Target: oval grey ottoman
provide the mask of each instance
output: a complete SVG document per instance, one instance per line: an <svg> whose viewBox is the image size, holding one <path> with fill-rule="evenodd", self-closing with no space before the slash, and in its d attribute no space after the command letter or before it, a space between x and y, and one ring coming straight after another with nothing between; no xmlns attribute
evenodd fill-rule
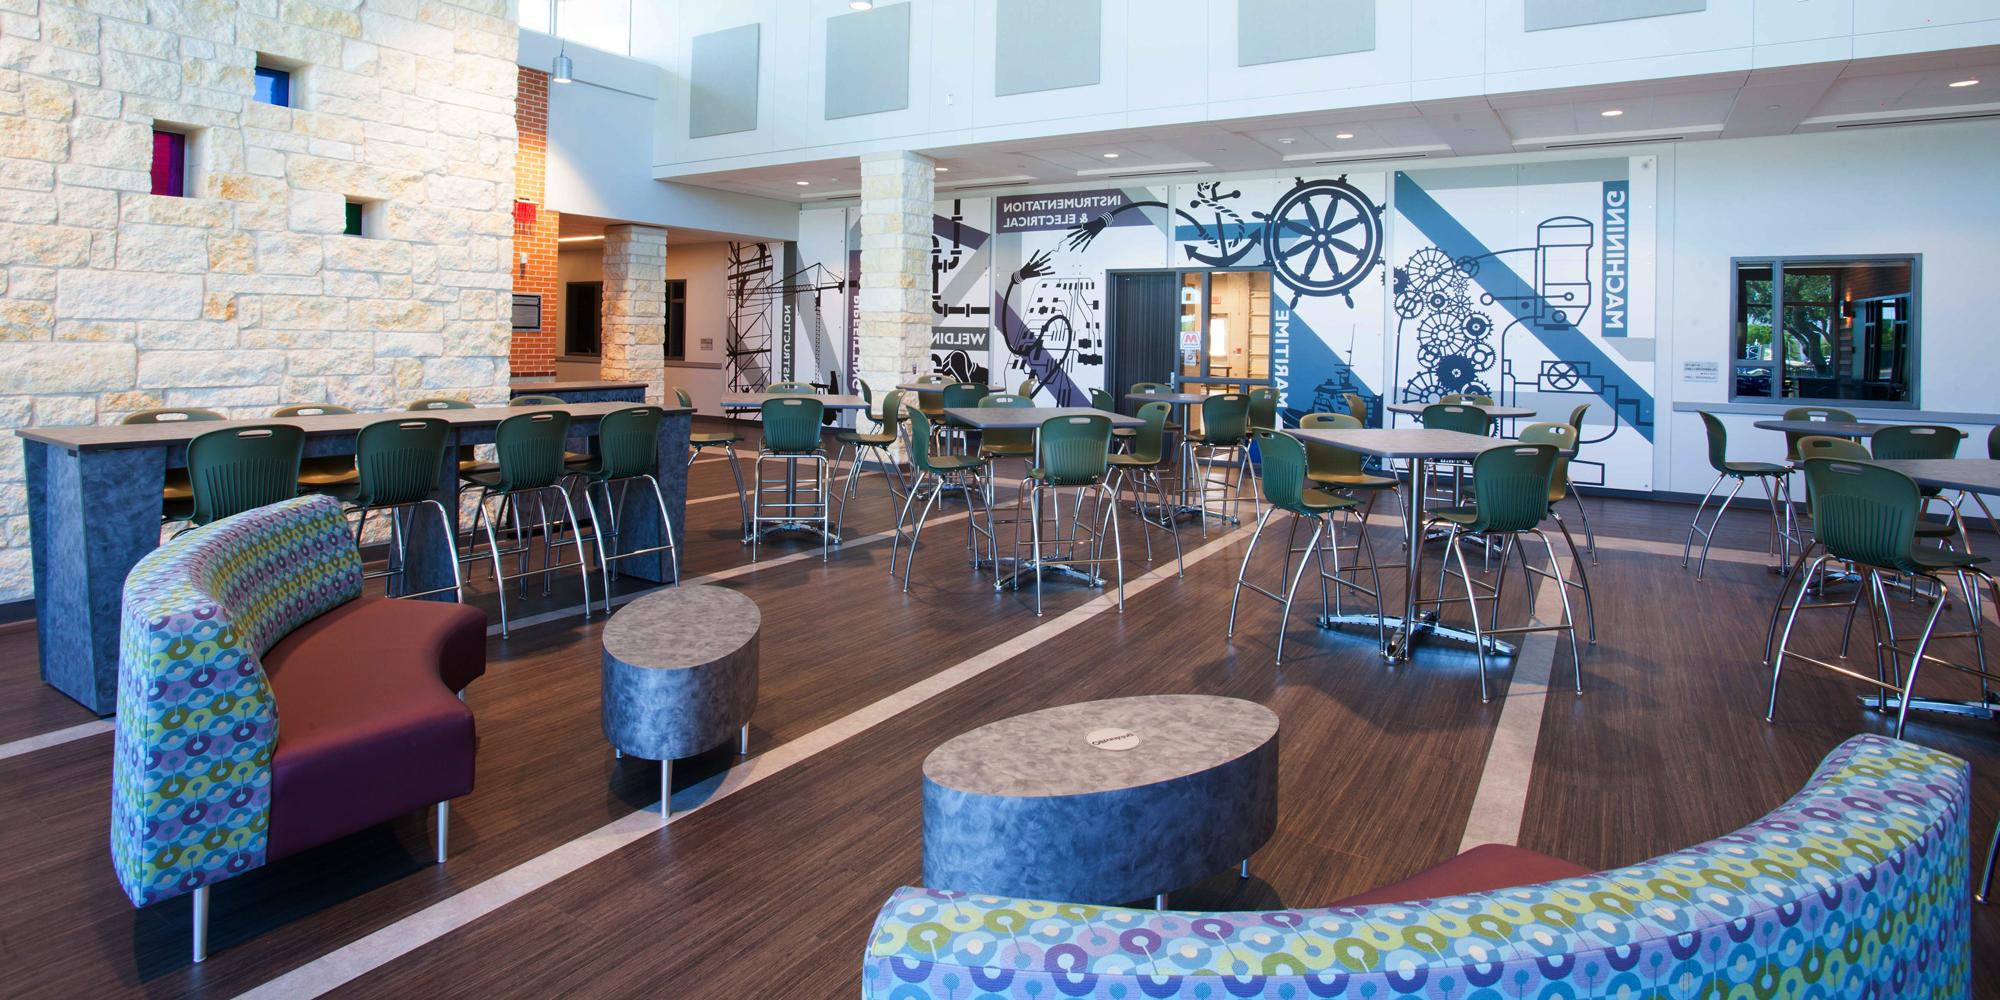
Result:
<svg viewBox="0 0 2000 1000"><path fill-rule="evenodd" d="M670 812L671 761L706 751L740 733L740 752L747 753L748 723L756 704L761 613L754 601L734 591L714 586L676 586L645 595L618 610L604 627L601 711L604 733L617 752L662 761L662 819Z"/></svg>
<svg viewBox="0 0 2000 1000"><path fill-rule="evenodd" d="M1240 862L1246 876L1249 856L1275 831L1279 720L1270 710L1253 702L1212 696L1169 695L1114 699L1061 706L1006 719L959 736L934 750L924 761L924 881L932 888L1057 901L1117 904L1152 896L1163 908L1166 894Z"/></svg>

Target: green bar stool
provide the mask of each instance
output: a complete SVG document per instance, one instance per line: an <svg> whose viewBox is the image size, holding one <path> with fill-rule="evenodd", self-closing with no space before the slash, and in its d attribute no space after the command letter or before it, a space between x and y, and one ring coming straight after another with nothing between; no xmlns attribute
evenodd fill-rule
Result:
<svg viewBox="0 0 2000 1000"><path fill-rule="evenodd" d="M1204 538L1206 534L1211 494L1220 491L1215 516L1232 524L1239 523L1240 501L1251 471L1248 450L1250 397L1245 393L1228 392L1208 395L1201 402L1201 429L1189 432L1200 468L1198 488L1200 495ZM1217 465L1222 464L1223 478L1216 480ZM1235 480L1229 479L1233 467Z"/></svg>
<svg viewBox="0 0 2000 1000"><path fill-rule="evenodd" d="M911 483L898 519L889 568L893 580L897 556L908 522L909 552L904 558L902 592L907 593L922 528L945 490L958 490L968 497L975 511L968 515L968 543L975 567L979 562L980 530L975 513L983 508L987 519L984 534L988 544L989 559L998 563L993 537L989 462L981 456L937 454L933 449L930 419L921 409L907 412L911 425L908 444L915 478ZM920 496L925 499L919 512L915 504Z"/></svg>
<svg viewBox="0 0 2000 1000"><path fill-rule="evenodd" d="M1275 391L1268 387L1256 387L1249 390L1249 423L1251 430L1277 430L1277 397Z"/></svg>
<svg viewBox="0 0 2000 1000"><path fill-rule="evenodd" d="M1493 397L1487 394L1454 393L1444 395L1439 399L1439 403L1446 404L1471 404L1479 406L1493 406L1495 401Z"/></svg>
<svg viewBox="0 0 2000 1000"><path fill-rule="evenodd" d="M300 493L331 492L338 488L349 486L357 482L356 457L343 455L308 457L302 460L299 487ZM301 404L280 407L271 414L275 418L330 415L350 415L357 412L350 408L332 404Z"/></svg>
<svg viewBox="0 0 2000 1000"><path fill-rule="evenodd" d="M612 562L663 552L669 555L674 584L681 580L678 552L669 511L654 471L659 431L665 412L658 406L638 405L616 410L599 419L597 456L589 466L576 471L583 481L583 495L597 549L606 615L611 613ZM660 520L662 544L620 552L615 550L621 534L620 505L626 485L637 481L651 490ZM600 514L596 497L600 492L605 506ZM611 488L614 483L621 487L615 496Z"/></svg>
<svg viewBox="0 0 2000 1000"><path fill-rule="evenodd" d="M990 392L990 388L980 383L959 382L946 385L941 396L941 411L956 408L975 408ZM958 439L961 453L972 453L975 449L971 441L977 434L971 427L945 413L942 417L942 427Z"/></svg>
<svg viewBox="0 0 2000 1000"><path fill-rule="evenodd" d="M1375 475L1366 470L1364 456L1357 452L1316 442L1302 441L1307 463L1306 478L1319 489L1352 496L1361 501L1362 493L1366 496L1358 516L1365 522L1379 496L1385 491L1396 498L1399 515L1404 502L1398 477ZM1313 413L1302 416L1299 424L1303 428L1359 429L1364 426L1358 418L1347 414Z"/></svg>
<svg viewBox="0 0 2000 1000"><path fill-rule="evenodd" d="M162 494L162 524L189 520L193 512L193 495L188 472L185 468L166 470ZM204 422L225 420L221 413L203 408L181 407L177 408L155 408L136 411L125 416L120 422L127 425L199 421Z"/></svg>
<svg viewBox="0 0 2000 1000"><path fill-rule="evenodd" d="M826 560L833 526L829 501L829 465L819 432L825 404L809 395L786 395L780 398L767 398L760 408L763 424L762 442L755 467L755 485L752 495L752 529L753 563L758 558L759 544L768 523L772 530L811 528L816 521L821 538L822 561ZM813 462L815 473L809 499L801 500L797 476L798 462ZM786 472L783 481L767 487L764 470L767 460L783 461ZM776 493L782 500L767 500L768 493Z"/></svg>
<svg viewBox="0 0 2000 1000"><path fill-rule="evenodd" d="M779 394L818 395L817 389L809 383L793 381L784 381L770 385L766 391L770 393Z"/></svg>
<svg viewBox="0 0 2000 1000"><path fill-rule="evenodd" d="M567 401L557 396L545 394L525 394L518 396L511 397L507 405L511 407L556 406L567 405Z"/></svg>
<svg viewBox="0 0 2000 1000"><path fill-rule="evenodd" d="M1747 481L1755 478L1764 487L1770 507L1772 522L1772 545L1779 550L1781 564L1787 554L1784 530L1781 526L1780 503L1789 507L1789 466L1771 463L1734 461L1727 458L1727 430L1719 417L1706 411L1697 411L1706 430L1708 462L1719 475L1697 506L1684 547L1683 568L1687 566L1694 537L1699 533L1705 541L1695 578L1702 579L1713 534L1728 507ZM1702 511L1725 479L1733 480L1735 484L1705 529L1700 524Z"/></svg>
<svg viewBox="0 0 2000 1000"><path fill-rule="evenodd" d="M739 460L735 446L741 442L741 435L732 432L691 432L689 436L690 450L687 465L691 466L706 449L719 449L727 461L734 479L742 519L743 540L748 543L751 526L751 514ZM681 407L694 409L691 398L684 388L676 386L672 389Z"/></svg>
<svg viewBox="0 0 2000 1000"><path fill-rule="evenodd" d="M1031 376L1022 381L1015 394L1032 399L1038 390L1039 386L1035 378Z"/></svg>
<svg viewBox="0 0 2000 1000"><path fill-rule="evenodd" d="M1178 533L1178 519L1173 516L1168 487L1163 476L1165 465L1165 426L1171 407L1166 402L1147 402L1140 406L1137 415L1146 424L1135 431L1128 451L1110 454L1108 460L1114 471L1110 487L1114 496L1121 495L1128 476L1135 480L1134 510L1142 521L1142 537L1145 542L1148 562L1153 558L1147 527L1164 529L1171 534L1176 553L1177 575L1184 575L1184 561ZM1149 501L1138 490L1150 486L1155 500Z"/></svg>
<svg viewBox="0 0 2000 1000"><path fill-rule="evenodd" d="M231 515L296 497L305 433L291 425L260 425L213 430L197 436L188 444L187 465L193 501L189 527L198 527Z"/></svg>
<svg viewBox="0 0 2000 1000"><path fill-rule="evenodd" d="M1994 513L1980 494L1972 493L1971 497L1988 519L1990 529L2000 537L2000 519L1996 519ZM2000 460L2000 425L1995 425L1989 432L1986 443L1988 458L1994 460ZM2000 845L2000 838L1996 838L1996 845Z"/></svg>
<svg viewBox="0 0 2000 1000"><path fill-rule="evenodd" d="M1483 409L1460 402L1441 402L1426 406L1419 416L1420 425L1426 429L1453 431L1481 436L1492 436L1493 420ZM1452 487L1449 495L1432 492L1431 483L1422 484L1421 500L1425 502L1435 500L1455 505L1463 502L1465 496L1464 477L1469 468L1468 463L1456 461L1438 461L1430 464L1433 480L1440 471L1448 468L1452 476Z"/></svg>
<svg viewBox="0 0 2000 1000"><path fill-rule="evenodd" d="M1940 425L1897 425L1879 429L1870 441L1871 456L1878 460L1955 459L1964 433L1952 427ZM1920 486L1926 509L1934 499L1947 504L1947 519L1941 524L1919 517L1916 532L1920 539L1933 540L1942 545L1955 534L1959 538L1959 549L1970 552L1972 548L1959 511L1964 496L1944 501L1942 487Z"/></svg>
<svg viewBox="0 0 2000 1000"><path fill-rule="evenodd" d="M1368 419L1368 405L1365 397L1357 393L1343 393L1343 400L1347 410L1347 414L1357 420L1362 427L1369 426Z"/></svg>
<svg viewBox="0 0 2000 1000"><path fill-rule="evenodd" d="M1099 587L1104 581L1093 573L1083 575L1074 567L1116 564L1119 611L1123 611L1122 539L1118 529L1116 496L1109 489L1110 418L1102 413L1049 418L1035 432L1035 458L1016 500L1014 554L1016 585L1020 575L1020 525L1023 504L1027 507L1031 549L1028 567L1035 577L1036 615L1041 617L1044 570L1059 566L1071 573L1078 573ZM1060 498L1063 489L1073 490L1074 509L1068 533L1064 534ZM1094 497L1100 515L1086 528L1080 516L1085 496ZM1042 512L1046 506L1053 511L1054 536L1046 548L1043 543ZM1113 543L1113 556L1103 556L1103 543L1108 533ZM1090 556L1078 557L1087 536Z"/></svg>
<svg viewBox="0 0 2000 1000"><path fill-rule="evenodd" d="M1568 449L1563 465L1563 476L1569 495L1574 502L1581 522L1586 534L1586 550L1591 558L1592 565L1598 565L1598 557L1592 529L1576 483L1566 475L1568 464L1579 456L1584 433L1583 418L1593 404L1585 403L1573 408L1566 423L1575 432L1575 443Z"/></svg>
<svg viewBox="0 0 2000 1000"><path fill-rule="evenodd" d="M1366 595L1374 601L1379 647L1386 648L1387 634L1382 614L1379 572L1356 499L1309 488L1307 450L1297 438L1264 428L1255 432L1262 459L1259 474L1268 508L1260 517L1239 569L1225 635L1232 639L1242 591L1247 588L1282 605L1274 662L1281 665L1286 629L1295 594L1309 564L1317 565L1322 617L1343 614L1344 590ZM1248 581L1248 568L1264 532L1275 515L1288 514L1284 564L1279 579L1285 588L1282 594ZM1357 554L1366 553L1373 587L1366 587L1343 576L1335 516L1346 513L1355 529ZM1301 522L1310 522L1313 528L1304 548L1292 547ZM1291 567L1292 556L1301 556L1296 572ZM1331 573L1326 566L1326 554L1334 556ZM1327 583L1333 583L1333 601L1329 604Z"/></svg>
<svg viewBox="0 0 2000 1000"><path fill-rule="evenodd" d="M891 450L900 440L902 390L891 390L883 399L880 417L876 418L880 427L879 432L869 433L846 429L835 434L835 440L841 447L836 461L847 461L849 469L841 495L840 510L835 529L836 536L843 536L845 509L849 500L857 495L863 454L872 453L881 467L893 498L899 499L906 494L908 487L899 462Z"/></svg>
<svg viewBox="0 0 2000 1000"><path fill-rule="evenodd" d="M884 423L876 407L872 387L864 380L857 378L855 382L864 404L864 408L861 415L865 417L875 424L878 431L882 429Z"/></svg>
<svg viewBox="0 0 2000 1000"><path fill-rule="evenodd" d="M347 513L356 515L355 536L357 546L362 542L370 513L383 510L389 511L394 561L387 571L365 574L366 578L394 577L400 587L407 558L408 531L404 516L416 508L432 508L440 520L451 555L453 585L428 591L395 593L398 597L413 598L451 591L455 601L462 601L462 579L454 541L458 529L456 516L432 496L451 433L449 424L436 418L406 417L370 423L356 435L355 483L326 491L342 501Z"/></svg>
<svg viewBox="0 0 2000 1000"><path fill-rule="evenodd" d="M1092 408L1108 413L1118 413L1116 402L1106 390L1099 388L1090 388L1089 392ZM1136 428L1113 426L1113 444L1128 450L1133 444L1133 440L1139 432ZM1021 393L1022 396L1032 398L1032 393Z"/></svg>
<svg viewBox="0 0 2000 1000"><path fill-rule="evenodd" d="M2000 676L1988 672L1984 652L1980 594L1974 581L1983 582L1990 597L2000 605L2000 589L1982 566L1988 559L1968 552L1919 547L1917 529L1924 503L1923 492L1909 477L1876 464L1810 457L1803 463L1815 519L1814 544L1823 551L1802 572L1794 572L1777 598L1782 607L1787 589L1797 588L1772 664L1772 681L1766 719L1773 722L1783 665L1788 655L1877 688L1876 710L1888 711L1887 694L1895 694L1897 713L1894 736L1901 740L1920 668L1931 662L1979 677L1983 693ZM1843 665L1790 650L1790 641L1813 578L1829 560L1847 562L1863 577L1863 588L1869 593L1877 669L1873 677ZM1909 591L1932 601L1925 625L1912 648L1897 638L1884 574L1927 580L1935 587L1929 595L1913 585ZM1949 601L1944 574L1957 578L1970 621L1969 631L1937 633L1937 621ZM1956 638L1972 639L1977 665L1960 664L1928 653L1933 640Z"/></svg>
<svg viewBox="0 0 2000 1000"><path fill-rule="evenodd" d="M510 635L505 584L514 579L524 581L533 574L527 568L533 540L523 525L523 510L527 501L534 500L540 512L540 532L545 542L541 574L546 595L552 571L577 567L583 587L583 618L591 617L588 562L581 530L568 531L576 553L574 562L554 563L557 526L547 514L551 496L559 500L564 514L560 524L574 528L579 523L569 492L561 486L567 472L563 458L572 418L565 411L539 410L506 418L495 427L496 468L491 472L475 472L464 477L478 492L473 530L475 537L483 527L488 551L478 554L476 538L460 560L490 559L500 606L502 637ZM516 547L504 550L499 546L495 520L511 513ZM517 573L505 574L502 559L510 554L518 557ZM488 507L489 500L500 500L498 516Z"/></svg>
<svg viewBox="0 0 2000 1000"><path fill-rule="evenodd" d="M1582 694L1580 656L1569 595L1570 586L1550 540L1538 527L1547 514L1559 448L1548 444L1501 444L1481 452L1472 462L1477 494L1474 506L1445 508L1433 511L1426 528L1442 528L1447 532L1439 577L1439 592L1436 599L1412 601L1415 606L1437 607L1441 613L1445 604L1465 602L1471 615L1479 668L1481 701L1488 702L1487 662L1491 636L1550 631L1569 633L1577 694ZM1498 628L1498 616L1510 554L1517 555L1528 581L1532 608L1533 577L1540 576L1557 582L1564 614L1561 624ZM1497 580L1490 593L1480 594L1465 557L1462 542L1467 539L1502 542ZM1522 536L1532 535L1543 544L1548 563L1546 571L1530 566ZM1466 594L1462 599L1444 597L1444 581L1454 560ZM1492 601L1492 612L1483 623L1479 608L1479 600ZM1411 579L1421 579L1422 548L1412 555L1419 565Z"/></svg>
<svg viewBox="0 0 2000 1000"><path fill-rule="evenodd" d="M1557 458L1551 477L1547 515L1556 522L1564 538L1579 578L1569 583L1581 590L1585 602L1590 644L1595 645L1594 600L1581 556L1558 507L1559 502L1567 497L1575 501L1579 513L1583 507L1570 487L1567 474L1570 458L1576 449L1577 431L1571 424L1549 422L1531 424L1521 429L1517 439L1521 444L1546 444L1557 448Z"/></svg>

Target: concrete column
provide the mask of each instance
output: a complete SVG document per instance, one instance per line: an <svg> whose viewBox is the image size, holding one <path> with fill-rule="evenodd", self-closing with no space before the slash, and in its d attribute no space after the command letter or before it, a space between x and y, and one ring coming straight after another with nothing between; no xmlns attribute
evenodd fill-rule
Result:
<svg viewBox="0 0 2000 1000"><path fill-rule="evenodd" d="M647 402L661 404L664 394L664 290L667 231L661 227L621 224L606 226L602 260L603 288L601 319L601 377L607 380L645 382Z"/></svg>
<svg viewBox="0 0 2000 1000"><path fill-rule="evenodd" d="M907 380L913 364L921 371L929 370L931 316L928 283L934 196L934 160L911 152L886 152L862 155L861 276L858 296L859 332L858 376L871 384L878 395Z"/></svg>

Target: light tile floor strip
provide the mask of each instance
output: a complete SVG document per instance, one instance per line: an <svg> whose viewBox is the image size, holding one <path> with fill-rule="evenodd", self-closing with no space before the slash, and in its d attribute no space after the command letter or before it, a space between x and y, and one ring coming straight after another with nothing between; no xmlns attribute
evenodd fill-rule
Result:
<svg viewBox="0 0 2000 1000"><path fill-rule="evenodd" d="M1513 660L1511 680L1502 698L1501 713L1491 740L1459 850L1464 851L1485 843L1515 845L1519 838L1544 709L1549 692L1560 633L1540 632L1523 634ZM1552 580L1534 578L1537 587L1531 614L1536 624L1560 622L1563 609L1559 586ZM1578 636L1588 639L1581 606L1576 607ZM1574 567L1565 571L1573 577Z"/></svg>
<svg viewBox="0 0 2000 1000"><path fill-rule="evenodd" d="M241 995L248 1000L318 997L645 837L658 834L662 827L656 805L630 814L288 972ZM927 700L944 693L1117 607L1115 593L1104 593L1063 614L806 735L774 747L702 783L681 790L673 797L686 811L675 810L667 825L815 756ZM1175 566L1165 564L1126 584L1127 600L1175 575ZM1221 551L1236 539L1232 530L1185 554L1185 563L1194 564Z"/></svg>
<svg viewBox="0 0 2000 1000"><path fill-rule="evenodd" d="M92 736L111 732L114 727L111 719L101 719L17 740L0 745L0 760L33 752Z"/></svg>

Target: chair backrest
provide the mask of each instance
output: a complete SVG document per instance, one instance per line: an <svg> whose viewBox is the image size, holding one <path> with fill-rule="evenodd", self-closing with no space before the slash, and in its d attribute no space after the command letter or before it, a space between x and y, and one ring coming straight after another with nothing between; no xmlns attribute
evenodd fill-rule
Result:
<svg viewBox="0 0 2000 1000"><path fill-rule="evenodd" d="M940 471L930 463L929 447L932 419L926 412L920 409L910 409L905 411L910 421L910 431L908 437L908 449L913 469L919 473L936 473Z"/></svg>
<svg viewBox="0 0 2000 1000"><path fill-rule="evenodd" d="M1798 442L1798 451L1802 460L1820 458L1848 461L1870 461L1873 457L1868 448L1853 439L1818 435L1806 435Z"/></svg>
<svg viewBox="0 0 2000 1000"><path fill-rule="evenodd" d="M1117 408L1115 401L1108 391L1101 388L1090 388L1089 393L1092 407L1105 412L1115 412ZM1031 395L1026 392L1021 395Z"/></svg>
<svg viewBox="0 0 2000 1000"><path fill-rule="evenodd" d="M1357 452L1317 442L1306 441L1302 443L1310 472L1322 475L1359 475L1364 473L1364 456ZM1346 414L1316 412L1300 417L1300 427L1305 428L1358 429L1364 426L1360 418Z"/></svg>
<svg viewBox="0 0 2000 1000"><path fill-rule="evenodd" d="M1034 428L1018 429L994 429L981 431L982 447L1031 449L1033 445ZM998 407L1021 408L1031 408L1035 405L1032 399L1022 395L1010 393L992 393L981 398L976 406L980 408Z"/></svg>
<svg viewBox="0 0 2000 1000"><path fill-rule="evenodd" d="M1919 459L1950 459L1956 457L1960 441L1966 436L1954 427L1935 425L1897 425L1880 429L1873 435L1870 445L1873 458L1880 460Z"/></svg>
<svg viewBox="0 0 2000 1000"><path fill-rule="evenodd" d="M1583 430L1583 418L1593 404L1583 403L1573 408L1567 421L1570 426L1577 431L1579 447Z"/></svg>
<svg viewBox="0 0 2000 1000"><path fill-rule="evenodd" d="M1490 395L1482 394L1455 393L1442 396L1438 402L1446 404L1472 404L1480 406L1489 406L1494 405L1494 399Z"/></svg>
<svg viewBox="0 0 2000 1000"><path fill-rule="evenodd" d="M450 434L450 425L440 418L404 417L374 422L363 428L357 436L355 461L359 480L355 501L361 505L374 506L418 503L429 498L437 486L439 473Z"/></svg>
<svg viewBox="0 0 2000 1000"><path fill-rule="evenodd" d="M1484 410L1472 406L1453 403L1438 403L1426 406L1419 416L1421 425L1426 429L1449 430L1485 436L1491 431L1491 419Z"/></svg>
<svg viewBox="0 0 2000 1000"><path fill-rule="evenodd" d="M763 424L763 451L774 454L810 454L818 451L821 446L820 427L825 405L820 399L805 396L780 398L767 398L760 407Z"/></svg>
<svg viewBox="0 0 2000 1000"><path fill-rule="evenodd" d="M1785 409L1781 417L1786 420L1804 420L1830 422L1856 422L1856 417L1852 412L1837 408L1822 406L1802 406ZM1788 459L1795 462L1803 459L1798 448L1799 439L1809 435L1804 433L1794 432L1785 432Z"/></svg>
<svg viewBox="0 0 2000 1000"><path fill-rule="evenodd" d="M920 374L914 381L919 384L941 384L949 381L945 374L934 372Z"/></svg>
<svg viewBox="0 0 2000 1000"><path fill-rule="evenodd" d="M1526 531L1534 528L1547 516L1558 449L1551 444L1503 444L1483 451L1473 460L1473 473L1477 488L1475 529L1487 531Z"/></svg>
<svg viewBox="0 0 2000 1000"><path fill-rule="evenodd" d="M692 409L693 405L691 398L685 389L676 385L672 390L680 407Z"/></svg>
<svg viewBox="0 0 2000 1000"><path fill-rule="evenodd" d="M817 391L815 387L808 383L793 381L777 382L769 386L766 391L770 393L781 394L817 395Z"/></svg>
<svg viewBox="0 0 2000 1000"><path fill-rule="evenodd" d="M1152 464L1160 462L1164 456L1164 429L1171 413L1171 405L1164 402L1147 402L1139 406L1136 416L1145 423L1136 432L1132 439L1130 455L1142 464Z"/></svg>
<svg viewBox="0 0 2000 1000"><path fill-rule="evenodd" d="M1277 398L1274 390L1268 387L1257 387L1249 390L1248 420L1251 429L1277 429Z"/></svg>
<svg viewBox="0 0 2000 1000"><path fill-rule="evenodd" d="M601 418L597 432L598 479L619 479L651 474L656 466L659 429L664 417L663 408L649 405L636 405L615 410Z"/></svg>
<svg viewBox="0 0 2000 1000"><path fill-rule="evenodd" d="M1697 411L1705 429L1708 461L1712 469L1720 474L1726 471L1727 455L1727 433L1726 426L1718 416L1707 411Z"/></svg>
<svg viewBox="0 0 2000 1000"><path fill-rule="evenodd" d="M1578 445L1578 430L1569 423L1541 422L1528 425L1520 429L1516 439L1523 444L1547 444L1558 448L1558 453L1551 475L1548 497L1551 504L1561 499L1565 494L1567 486L1567 467L1570 455Z"/></svg>
<svg viewBox="0 0 2000 1000"><path fill-rule="evenodd" d="M2000 424L1996 424L1989 432L1987 439L1987 450L1989 459L2000 460Z"/></svg>
<svg viewBox="0 0 2000 1000"><path fill-rule="evenodd" d="M860 396L865 404L872 406L873 400L872 387L864 380L856 378L856 382Z"/></svg>
<svg viewBox="0 0 2000 1000"><path fill-rule="evenodd" d="M1917 571L1913 558L1915 531L1922 503L1922 494L1913 480L1901 473L1870 463L1814 458L1803 462L1808 486L1813 498L1814 534L1833 558L1902 571Z"/></svg>
<svg viewBox="0 0 2000 1000"><path fill-rule="evenodd" d="M979 406L981 400L991 393L989 387L983 384L967 382L958 382L945 386L942 395L942 407L947 408L967 408Z"/></svg>
<svg viewBox="0 0 2000 1000"><path fill-rule="evenodd" d="M553 406L566 405L567 401L557 396L545 394L527 394L510 398L508 405L512 407Z"/></svg>
<svg viewBox="0 0 2000 1000"><path fill-rule="evenodd" d="M428 397L412 401L404 406L406 410L414 411L460 409L469 409L474 408L474 404L465 400L443 397Z"/></svg>
<svg viewBox="0 0 2000 1000"><path fill-rule="evenodd" d="M189 407L167 407L141 410L128 414L121 420L121 424L150 424L189 421L218 421L226 419L223 414L209 409Z"/></svg>
<svg viewBox="0 0 2000 1000"><path fill-rule="evenodd" d="M567 411L539 411L507 417L496 426L494 443L499 471L499 487L506 491L544 488L558 483L564 472L564 456L571 420Z"/></svg>
<svg viewBox="0 0 2000 1000"><path fill-rule="evenodd" d="M351 408L332 404L316 403L314 404L299 404L280 407L273 411L272 417L280 418L306 416L354 414L356 411Z"/></svg>
<svg viewBox="0 0 2000 1000"><path fill-rule="evenodd" d="M1367 426L1368 416L1368 408L1366 398L1359 393L1343 393L1343 400L1349 415L1356 419L1361 426Z"/></svg>
<svg viewBox="0 0 2000 1000"><path fill-rule="evenodd" d="M1303 503L1308 463L1305 447L1298 439L1271 429L1257 428L1252 431L1261 459L1258 471L1263 498L1275 508L1301 514L1314 514Z"/></svg>
<svg viewBox="0 0 2000 1000"><path fill-rule="evenodd" d="M117 878L134 905L148 906L263 865L267 852L272 759L278 736L277 708L260 658L287 633L362 594L362 562L338 500L314 494L230 516L169 540L140 559L123 582L109 846Z"/></svg>
<svg viewBox="0 0 2000 1000"><path fill-rule="evenodd" d="M1016 391L1016 394L1032 398L1039 387L1035 378L1031 376L1022 381Z"/></svg>
<svg viewBox="0 0 2000 1000"><path fill-rule="evenodd" d="M1250 428L1249 417L1250 397L1245 393L1229 392L1209 395L1202 399L1200 440L1209 444L1232 444L1248 438Z"/></svg>
<svg viewBox="0 0 2000 1000"><path fill-rule="evenodd" d="M1130 392L1137 394L1167 394L1172 392L1171 387L1165 384L1153 382L1140 382L1132 384Z"/></svg>
<svg viewBox="0 0 2000 1000"><path fill-rule="evenodd" d="M1035 444L1036 464L1046 482L1059 486L1091 485L1102 480L1107 468L1112 425L1109 416L1099 413L1055 417L1044 421L1036 433Z"/></svg>
<svg viewBox="0 0 2000 1000"><path fill-rule="evenodd" d="M303 452L304 432L292 425L258 425L210 431L194 438L188 446L187 463L194 503L193 523L201 526L225 517L292 498L298 494L298 479Z"/></svg>
<svg viewBox="0 0 2000 1000"><path fill-rule="evenodd" d="M903 391L899 389L892 389L884 395L881 410L881 423L885 433L896 434L903 416Z"/></svg>

